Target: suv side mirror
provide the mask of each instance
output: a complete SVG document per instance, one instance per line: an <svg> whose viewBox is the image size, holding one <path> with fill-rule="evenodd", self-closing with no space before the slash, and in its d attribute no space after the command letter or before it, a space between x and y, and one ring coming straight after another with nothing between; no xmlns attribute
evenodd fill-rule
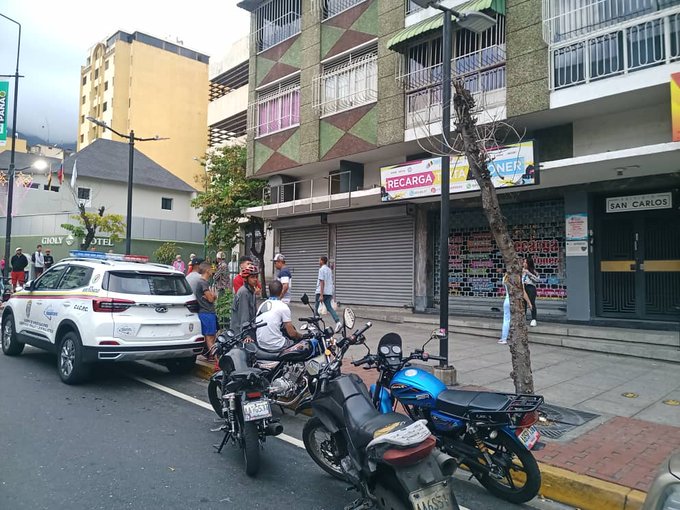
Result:
<svg viewBox="0 0 680 510"><path fill-rule="evenodd" d="M32 290L34 282L32 280L27 282L26 282L24 286L23 285L23 290L28 290L28 291Z"/></svg>

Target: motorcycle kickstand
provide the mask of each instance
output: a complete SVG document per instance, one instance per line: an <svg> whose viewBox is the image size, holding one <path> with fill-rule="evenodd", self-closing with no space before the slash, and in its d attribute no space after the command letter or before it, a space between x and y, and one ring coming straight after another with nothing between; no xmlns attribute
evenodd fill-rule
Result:
<svg viewBox="0 0 680 510"><path fill-rule="evenodd" d="M226 431L224 437L219 446L215 445L212 446L217 449L217 453L221 453L221 452L225 445L227 441L232 435L231 431Z"/></svg>

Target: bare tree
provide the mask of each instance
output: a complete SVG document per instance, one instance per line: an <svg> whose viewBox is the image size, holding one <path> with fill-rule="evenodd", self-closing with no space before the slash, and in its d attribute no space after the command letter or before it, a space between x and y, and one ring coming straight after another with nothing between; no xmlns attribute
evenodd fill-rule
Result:
<svg viewBox="0 0 680 510"><path fill-rule="evenodd" d="M504 145L509 139L516 143L524 137L511 125L496 118L489 118L489 122L478 126L477 109L477 101L483 101L483 94L476 94L477 98L467 89L463 80L454 80L453 84L455 92L452 103L452 110L455 129L451 140L446 142L447 154L443 153L441 141L431 135L430 126L432 122L433 108L427 108L427 116L416 117L416 132L425 137L418 139L422 149L436 155L464 156L468 161L470 175L477 183L481 192L481 204L492 234L503 259L509 278L508 286L510 295L511 321L508 343L511 352L512 366L511 376L514 382L515 390L520 393L534 393L534 387L524 303L524 292L521 280L522 274L522 263L515 249L513 240L502 212L489 167L491 161L488 149ZM444 238L440 242L448 242Z"/></svg>

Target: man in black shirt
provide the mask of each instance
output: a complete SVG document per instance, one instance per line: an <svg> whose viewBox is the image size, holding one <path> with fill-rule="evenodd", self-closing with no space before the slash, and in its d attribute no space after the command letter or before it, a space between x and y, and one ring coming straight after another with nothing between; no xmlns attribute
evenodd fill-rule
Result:
<svg viewBox="0 0 680 510"><path fill-rule="evenodd" d="M11 259L10 268L11 266L11 281L13 289L14 289L19 285L23 287L25 280L25 271L28 264L28 260L26 256L22 253L22 249L20 247L16 249L16 253Z"/></svg>
<svg viewBox="0 0 680 510"><path fill-rule="evenodd" d="M45 251L44 258L44 269L45 271L51 267L54 263L54 259L49 248L48 247Z"/></svg>

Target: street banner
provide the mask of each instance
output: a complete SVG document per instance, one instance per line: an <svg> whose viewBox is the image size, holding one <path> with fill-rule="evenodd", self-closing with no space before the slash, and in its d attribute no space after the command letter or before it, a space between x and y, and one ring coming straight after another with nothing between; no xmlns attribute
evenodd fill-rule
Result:
<svg viewBox="0 0 680 510"><path fill-rule="evenodd" d="M672 141L680 141L680 72L671 75L670 85L671 87L671 102L672 124Z"/></svg>
<svg viewBox="0 0 680 510"><path fill-rule="evenodd" d="M384 190L382 202L397 200L410 199L441 195L441 157L417 161L410 161L406 163L381 168L381 185ZM535 161L533 140L506 146L489 151L489 161L488 166L493 184L497 188L504 188L538 184L538 173ZM450 190L452 194L479 190L479 186L470 172L467 160L464 156L451 156L450 169Z"/></svg>
<svg viewBox="0 0 680 510"><path fill-rule="evenodd" d="M5 146L7 138L7 119L9 99L9 82L0 80L0 146Z"/></svg>

